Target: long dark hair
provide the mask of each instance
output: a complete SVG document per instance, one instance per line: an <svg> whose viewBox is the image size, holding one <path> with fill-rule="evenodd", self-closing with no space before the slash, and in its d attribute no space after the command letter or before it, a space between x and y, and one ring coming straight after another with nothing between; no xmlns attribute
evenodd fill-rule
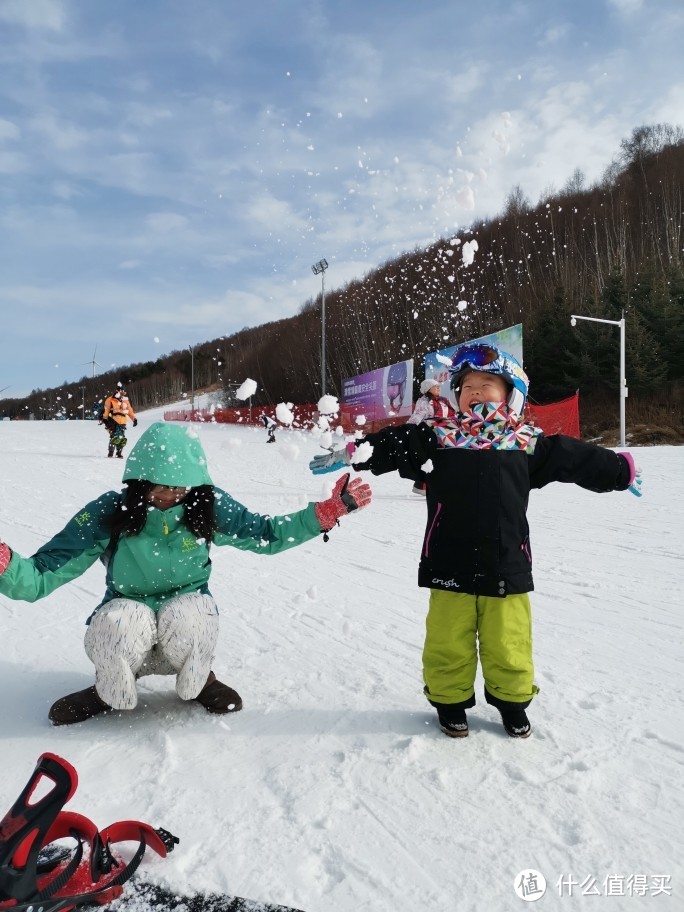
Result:
<svg viewBox="0 0 684 912"><path fill-rule="evenodd" d="M123 499L118 505L111 522L111 537L114 542L122 535L136 535L140 533L145 524L150 506L147 501L147 495L154 483L144 480L128 480ZM214 485L203 485L191 488L184 502L184 513L183 520L195 537L203 539L208 543L212 543L216 530Z"/></svg>

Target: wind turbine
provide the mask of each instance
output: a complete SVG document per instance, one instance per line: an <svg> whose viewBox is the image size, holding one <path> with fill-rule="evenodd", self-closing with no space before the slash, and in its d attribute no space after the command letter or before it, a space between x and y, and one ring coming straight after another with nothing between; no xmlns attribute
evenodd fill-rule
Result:
<svg viewBox="0 0 684 912"><path fill-rule="evenodd" d="M83 364L92 364L92 373L93 379L96 375L96 366L98 367L100 366L98 362L96 362L95 357L97 349L97 344L96 344L93 355L91 361L85 362Z"/></svg>

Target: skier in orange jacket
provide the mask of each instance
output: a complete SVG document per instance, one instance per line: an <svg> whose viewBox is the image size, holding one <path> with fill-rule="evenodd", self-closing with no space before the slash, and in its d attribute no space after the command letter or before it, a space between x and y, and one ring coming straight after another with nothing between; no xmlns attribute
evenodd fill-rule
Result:
<svg viewBox="0 0 684 912"><path fill-rule="evenodd" d="M127 443L126 428L128 420L132 421L134 427L137 426L137 418L122 383L118 381L116 391L105 400L101 422L106 428L109 434L108 458L113 457L115 452L118 458L123 458L123 449Z"/></svg>

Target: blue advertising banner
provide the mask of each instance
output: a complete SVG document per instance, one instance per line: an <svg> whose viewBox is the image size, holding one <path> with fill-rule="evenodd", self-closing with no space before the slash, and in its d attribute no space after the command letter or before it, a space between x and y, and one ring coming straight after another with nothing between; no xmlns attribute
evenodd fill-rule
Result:
<svg viewBox="0 0 684 912"><path fill-rule="evenodd" d="M364 414L369 421L392 417L411 416L412 410L413 360L409 359L353 377L342 380L342 395L341 400L346 409L356 415Z"/></svg>
<svg viewBox="0 0 684 912"><path fill-rule="evenodd" d="M449 399L455 406L455 401L450 389L450 378L448 367L456 350L465 344L480 343L492 345L505 351L512 355L522 364L523 356L522 324L515 325L487 335L425 355L425 378L434 379L436 384L440 386L440 394Z"/></svg>

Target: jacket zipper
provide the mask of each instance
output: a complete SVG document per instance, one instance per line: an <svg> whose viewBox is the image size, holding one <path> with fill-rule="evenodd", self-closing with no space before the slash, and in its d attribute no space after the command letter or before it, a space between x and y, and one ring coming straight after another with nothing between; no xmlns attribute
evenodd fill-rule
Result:
<svg viewBox="0 0 684 912"><path fill-rule="evenodd" d="M433 532L442 507L441 503L438 503L436 512L427 535L425 543L424 555L427 559L429 552L430 540Z"/></svg>

